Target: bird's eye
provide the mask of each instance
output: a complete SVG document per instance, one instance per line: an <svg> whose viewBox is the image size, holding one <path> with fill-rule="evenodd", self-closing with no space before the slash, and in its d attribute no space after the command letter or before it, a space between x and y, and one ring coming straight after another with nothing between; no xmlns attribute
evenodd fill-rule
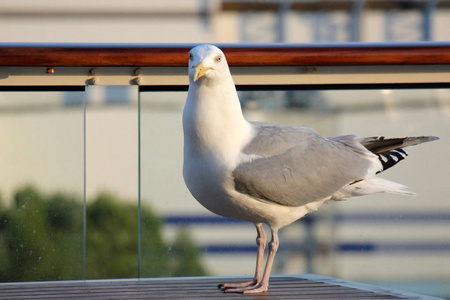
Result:
<svg viewBox="0 0 450 300"><path fill-rule="evenodd" d="M192 53L189 53L189 59L192 60L193 58L193 57Z"/></svg>
<svg viewBox="0 0 450 300"><path fill-rule="evenodd" d="M221 61L222 57L221 56L217 56L215 59L216 64L217 63Z"/></svg>

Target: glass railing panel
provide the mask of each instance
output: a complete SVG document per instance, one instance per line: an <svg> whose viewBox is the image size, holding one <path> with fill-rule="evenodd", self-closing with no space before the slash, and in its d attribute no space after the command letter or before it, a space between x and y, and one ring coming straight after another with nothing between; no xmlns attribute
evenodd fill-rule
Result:
<svg viewBox="0 0 450 300"><path fill-rule="evenodd" d="M86 279L97 279L136 278L138 274L138 236L137 232L138 202L138 92L137 86L86 86L86 196L87 200L86 213Z"/></svg>
<svg viewBox="0 0 450 300"><path fill-rule="evenodd" d="M16 281L64 280L83 279L83 215L84 175L83 92L0 92L0 135L1 139L0 156L0 188L1 192L0 209L0 282Z"/></svg>
<svg viewBox="0 0 450 300"><path fill-rule="evenodd" d="M190 195L183 183L182 170L183 136L181 118L186 92L142 92L140 96L141 100L140 112L141 152L141 225L141 277L184 276L204 275L209 274L202 260L190 225L180 227L180 222L174 225L168 224L174 221L174 217L180 214L184 216L197 216L199 212L207 214Z"/></svg>
<svg viewBox="0 0 450 300"><path fill-rule="evenodd" d="M395 137L430 135L440 136L440 141L408 148L410 155L406 161L380 175L384 178L410 186L417 193L416 197L381 194L355 198L322 206L319 211L293 225L281 230L281 245L272 274L284 274L309 272L368 282L395 282L420 280L439 281L448 274L448 268L433 263L450 259L448 232L441 230L443 223L450 221L450 207L444 199L450 188L445 182L448 168L444 167L450 124L450 93L448 89L415 89L375 90L365 90L239 91L244 114L248 120L270 122L286 125L308 125L324 136L352 135ZM141 238L142 242L141 277L195 275L254 275L256 245L254 241L256 233L252 224L239 222L215 216L204 208L191 196L184 183L182 175L183 153L182 112L187 92L141 92L141 201L143 207L159 217L155 220L144 212L141 223ZM192 253L189 263L183 260L183 252ZM182 265L186 269L176 269Z"/></svg>

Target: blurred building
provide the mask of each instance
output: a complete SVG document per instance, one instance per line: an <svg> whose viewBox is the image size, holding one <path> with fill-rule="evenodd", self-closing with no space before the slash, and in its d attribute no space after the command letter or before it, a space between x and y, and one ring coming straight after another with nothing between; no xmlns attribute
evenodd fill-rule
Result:
<svg viewBox="0 0 450 300"><path fill-rule="evenodd" d="M27 0L3 1L2 6L0 24L4 29L0 34L1 42L78 43L253 43L283 42L287 43L379 42L420 41L448 41L448 22L450 11L450 2L446 0L337 0L333 1L317 0L274 0L270 1L222 0L189 0L147 1L131 0L127 2L102 0L94 1L81 0L76 2L45 0L37 2Z"/></svg>

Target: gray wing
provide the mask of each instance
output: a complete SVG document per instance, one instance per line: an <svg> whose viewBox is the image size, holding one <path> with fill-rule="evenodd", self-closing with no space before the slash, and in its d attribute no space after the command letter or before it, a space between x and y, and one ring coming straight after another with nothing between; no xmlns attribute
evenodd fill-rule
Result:
<svg viewBox="0 0 450 300"><path fill-rule="evenodd" d="M236 190L249 195L262 201L274 202L285 206L299 206L331 196L345 186L353 182L365 178L368 168L373 168L373 163L363 151L343 143L322 137L311 129L304 127L287 127L256 124L258 129L258 133L251 143L244 148L243 152L247 154L255 154L263 157L239 165L232 173Z"/></svg>

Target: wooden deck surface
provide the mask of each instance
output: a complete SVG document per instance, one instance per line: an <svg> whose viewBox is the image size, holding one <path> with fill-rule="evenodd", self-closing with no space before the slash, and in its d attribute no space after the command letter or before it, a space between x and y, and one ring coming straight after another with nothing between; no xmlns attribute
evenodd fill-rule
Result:
<svg viewBox="0 0 450 300"><path fill-rule="evenodd" d="M8 283L0 283L0 299L124 299L128 300L133 299L251 299L255 300L264 299L376 299L418 299L431 300L436 298L395 291L358 283L314 275L285 275L271 277L269 292L261 294L251 295L224 293L217 289L217 284L225 282L240 282L243 278L236 277L205 277L171 278L108 280L70 281L50 282Z"/></svg>

